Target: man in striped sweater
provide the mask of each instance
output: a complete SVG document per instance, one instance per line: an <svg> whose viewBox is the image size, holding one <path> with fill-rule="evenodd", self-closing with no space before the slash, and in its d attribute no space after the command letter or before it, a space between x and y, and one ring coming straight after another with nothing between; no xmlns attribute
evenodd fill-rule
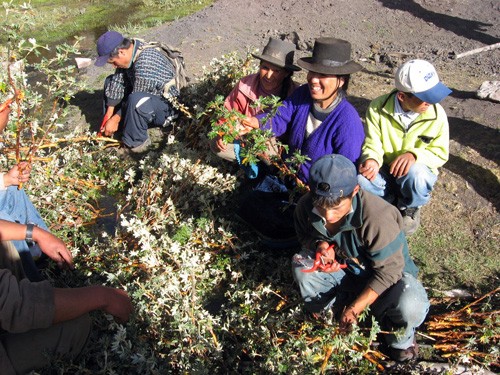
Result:
<svg viewBox="0 0 500 375"><path fill-rule="evenodd" d="M164 53L157 48L145 48L147 44L140 40L125 38L119 32L109 31L100 36L97 42L97 51L99 56L95 62L95 66L104 66L107 62L116 68L116 72L105 80L104 94L106 110L104 124L104 135L111 136L117 131L121 123L123 127L122 141L133 152L140 153L146 151L151 143L146 130L150 127L167 126L176 116L176 112L168 98L177 96L179 93L175 85L175 69Z"/></svg>

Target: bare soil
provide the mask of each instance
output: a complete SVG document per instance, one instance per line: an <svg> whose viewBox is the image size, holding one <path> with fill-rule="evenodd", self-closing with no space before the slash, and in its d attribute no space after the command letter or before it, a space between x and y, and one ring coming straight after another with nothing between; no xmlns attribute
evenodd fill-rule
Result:
<svg viewBox="0 0 500 375"><path fill-rule="evenodd" d="M422 229L426 235L447 227L451 237L455 226L465 227L472 238L498 241L500 200L499 178L500 144L499 129L500 107L498 103L476 99L475 92L484 80L499 80L500 49L493 50L458 59L453 58L456 54L500 42L500 2L492 0L263 0L220 0L200 12L148 31L143 37L150 40L158 40L178 47L183 51L190 76L194 81L212 59L233 51L244 53L250 48L262 48L270 36L285 38L298 44L298 57L309 55L316 37L331 36L351 41L353 58L364 66L365 70L352 76L348 95L362 117L370 100L392 89L394 69L403 62L413 58L426 59L435 65L441 78L454 92L442 103L449 117L451 138L449 162L443 167L431 203L424 207ZM103 78L103 71L91 66L86 74L94 78ZM80 103L99 108L92 97L80 97ZM297 81L305 81L304 72L296 75ZM98 123L98 117L87 116L87 121ZM498 283L498 275L489 275L493 284Z"/></svg>

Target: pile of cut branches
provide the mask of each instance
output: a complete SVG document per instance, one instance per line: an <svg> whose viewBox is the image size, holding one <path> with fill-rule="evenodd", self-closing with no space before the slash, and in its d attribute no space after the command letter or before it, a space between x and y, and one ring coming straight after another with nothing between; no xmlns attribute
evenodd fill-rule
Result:
<svg viewBox="0 0 500 375"><path fill-rule="evenodd" d="M471 363L490 367L494 370L500 369L499 354L500 321L498 296L500 288L497 288L460 309L433 316L427 324L428 334L437 340L433 347L441 353L442 358L456 359L463 363Z"/></svg>

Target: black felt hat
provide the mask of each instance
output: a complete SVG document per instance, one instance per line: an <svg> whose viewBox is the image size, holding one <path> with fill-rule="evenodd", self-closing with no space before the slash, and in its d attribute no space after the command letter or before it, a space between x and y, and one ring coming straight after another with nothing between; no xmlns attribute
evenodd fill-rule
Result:
<svg viewBox="0 0 500 375"><path fill-rule="evenodd" d="M351 44L344 40L333 38L320 38L315 41L313 51L312 57L299 58L297 64L301 67L309 71L325 74L340 75L348 75L360 71L363 67L351 59Z"/></svg>

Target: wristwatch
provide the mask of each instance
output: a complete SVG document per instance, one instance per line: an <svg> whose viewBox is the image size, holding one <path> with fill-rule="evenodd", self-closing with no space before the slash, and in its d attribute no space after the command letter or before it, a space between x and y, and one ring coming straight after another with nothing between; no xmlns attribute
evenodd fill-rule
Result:
<svg viewBox="0 0 500 375"><path fill-rule="evenodd" d="M25 241L29 243L33 243L33 232L35 224L30 223L28 224L27 225L26 232Z"/></svg>

